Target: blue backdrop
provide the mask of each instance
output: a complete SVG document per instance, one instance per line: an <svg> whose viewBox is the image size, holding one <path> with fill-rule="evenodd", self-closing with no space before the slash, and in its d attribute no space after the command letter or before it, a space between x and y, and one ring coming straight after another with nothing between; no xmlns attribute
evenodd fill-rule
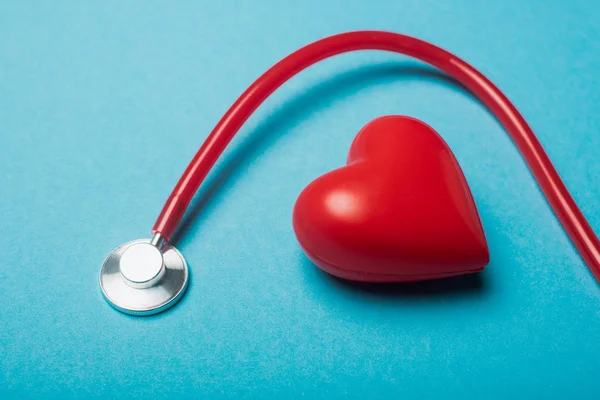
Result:
<svg viewBox="0 0 600 400"><path fill-rule="evenodd" d="M203 139L237 96L268 67L298 47L330 34L357 29L380 29L412 34L448 49L482 70L512 99L536 132L594 229L600 231L600 23L600 6L591 1L324 1L22 2L6 0L0 6L0 272L0 397L215 398L534 398L597 398L600 361L600 290L550 210L520 156L501 127L471 95L422 65L397 55L371 52L341 56L313 67L286 84L247 122L200 192L176 242L192 269L191 284L185 298L172 311L150 318L132 318L113 311L102 298L98 284L99 266L109 251L123 242L146 236L165 199ZM492 262L481 275L465 279L383 287L347 284L322 274L301 254L290 223L294 198L314 177L343 164L351 139L366 122L383 114L405 114L421 119L439 131L454 151L471 186L489 240Z"/></svg>

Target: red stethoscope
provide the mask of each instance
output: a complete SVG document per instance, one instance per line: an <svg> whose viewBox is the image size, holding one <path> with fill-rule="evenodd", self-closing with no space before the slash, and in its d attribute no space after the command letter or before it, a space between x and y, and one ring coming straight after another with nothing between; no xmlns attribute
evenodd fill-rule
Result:
<svg viewBox="0 0 600 400"><path fill-rule="evenodd" d="M359 132L351 146L346 165L317 178L302 191L294 207L293 224L300 245L309 258L322 269L344 279L375 282L401 282L434 279L478 272L489 262L489 251L478 213L467 183L454 156L442 138L429 126L413 118L398 116L385 116L372 121ZM101 266L100 283L104 297L116 309L132 315L149 315L168 309L183 295L188 283L188 269L184 257L169 242L198 188L237 131L268 96L294 75L321 60L343 53L360 50L384 50L411 56L440 69L455 79L481 100L507 130L528 165L556 215L596 279L600 282L600 242L570 194L537 138L517 109L491 81L460 58L430 43L402 34L378 31L357 31L330 36L303 47L277 63L254 82L233 104L206 139L177 183L152 229L153 238L129 242L112 251Z"/></svg>

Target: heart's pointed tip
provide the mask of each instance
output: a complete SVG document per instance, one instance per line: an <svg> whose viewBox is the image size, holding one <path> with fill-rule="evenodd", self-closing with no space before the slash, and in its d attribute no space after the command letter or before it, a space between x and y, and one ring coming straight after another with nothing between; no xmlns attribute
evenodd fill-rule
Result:
<svg viewBox="0 0 600 400"><path fill-rule="evenodd" d="M473 205L471 217L475 227L476 232L474 240L472 243L468 244L466 249L473 254L473 263L475 266L479 266L479 271L484 269L489 264L491 257L488 243L483 226L474 202L471 195L471 200L473 201Z"/></svg>
<svg viewBox="0 0 600 400"><path fill-rule="evenodd" d="M462 235L460 240L454 242L455 248L448 254L452 256L453 260L452 264L455 270L464 269L468 271L478 272L484 269L490 262L490 253L488 243L482 226L479 223L479 231L474 235ZM458 232L455 236L459 236ZM475 219L476 215L472 217Z"/></svg>
<svg viewBox="0 0 600 400"><path fill-rule="evenodd" d="M482 249L481 250L481 257L479 261L480 261L481 268L478 270L480 271L484 269L490 262L491 258L487 241L484 240L484 245Z"/></svg>

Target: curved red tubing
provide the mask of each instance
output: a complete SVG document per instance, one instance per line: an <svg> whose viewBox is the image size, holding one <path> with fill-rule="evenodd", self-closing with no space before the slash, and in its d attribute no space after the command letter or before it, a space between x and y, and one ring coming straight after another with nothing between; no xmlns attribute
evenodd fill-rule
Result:
<svg viewBox="0 0 600 400"><path fill-rule="evenodd" d="M440 69L457 80L481 100L507 130L532 172L558 218L595 277L600 283L600 242L567 189L536 136L515 107L494 84L474 68L454 55L430 43L402 34L378 31L357 31L330 36L303 47L277 63L254 82L235 102L218 123L197 152L173 190L151 232L162 234L167 240L171 237L200 185L224 149L248 118L267 97L294 75L317 62L337 54L360 50L379 50L395 52L413 57Z"/></svg>

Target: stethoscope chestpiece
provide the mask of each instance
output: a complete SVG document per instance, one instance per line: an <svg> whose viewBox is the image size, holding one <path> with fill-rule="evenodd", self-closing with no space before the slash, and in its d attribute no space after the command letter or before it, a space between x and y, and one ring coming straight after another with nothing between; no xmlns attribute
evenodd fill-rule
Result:
<svg viewBox="0 0 600 400"><path fill-rule="evenodd" d="M141 239L128 242L113 250L103 262L100 273L100 284L103 295L110 305L121 312L132 315L143 316L159 313L173 306L183 295L187 286L189 277L187 264L181 253L173 246L164 242L162 236L156 235L151 239Z"/></svg>

